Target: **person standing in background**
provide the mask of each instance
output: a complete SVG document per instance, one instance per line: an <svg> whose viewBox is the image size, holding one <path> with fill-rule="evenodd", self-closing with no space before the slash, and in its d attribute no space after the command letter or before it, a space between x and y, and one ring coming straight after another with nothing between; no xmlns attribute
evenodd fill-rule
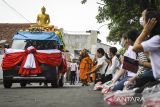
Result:
<svg viewBox="0 0 160 107"><path fill-rule="evenodd" d="M76 76L76 83L79 83L80 73L79 67L79 63L77 61L77 65Z"/></svg>
<svg viewBox="0 0 160 107"><path fill-rule="evenodd" d="M70 85L75 85L75 81L77 68L77 62L76 64L73 60L70 64L70 68L71 80Z"/></svg>

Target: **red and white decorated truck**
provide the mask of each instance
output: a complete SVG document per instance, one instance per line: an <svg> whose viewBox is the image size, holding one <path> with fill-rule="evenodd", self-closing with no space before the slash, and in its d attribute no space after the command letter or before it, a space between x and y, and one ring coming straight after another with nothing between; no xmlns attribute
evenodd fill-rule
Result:
<svg viewBox="0 0 160 107"><path fill-rule="evenodd" d="M12 84L15 83L20 83L20 87L25 87L27 83L38 82L51 83L52 88L53 87L63 87L63 76L66 71L66 62L63 56L63 52L58 49L63 45L61 40L54 32L34 31L35 32L29 31L24 31L20 32L17 32L13 37L13 41L11 46L5 48L5 52L4 57L2 62L3 76L3 80L4 88L11 88Z"/></svg>

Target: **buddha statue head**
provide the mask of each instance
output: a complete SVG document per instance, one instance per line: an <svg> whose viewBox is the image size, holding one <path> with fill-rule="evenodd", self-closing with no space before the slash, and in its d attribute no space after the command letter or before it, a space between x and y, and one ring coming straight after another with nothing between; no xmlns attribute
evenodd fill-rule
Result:
<svg viewBox="0 0 160 107"><path fill-rule="evenodd" d="M41 9L42 14L45 14L46 10L47 9L43 6Z"/></svg>

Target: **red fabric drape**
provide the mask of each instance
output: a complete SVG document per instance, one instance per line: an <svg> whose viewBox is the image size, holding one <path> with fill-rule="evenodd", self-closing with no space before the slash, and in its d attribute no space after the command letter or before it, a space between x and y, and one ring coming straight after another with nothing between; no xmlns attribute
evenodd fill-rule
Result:
<svg viewBox="0 0 160 107"><path fill-rule="evenodd" d="M59 68L60 68L60 71L58 71L62 74L66 74L64 73L67 72L67 63L65 59L63 59L61 64Z"/></svg>
<svg viewBox="0 0 160 107"><path fill-rule="evenodd" d="M44 53L36 53L35 55L34 53L35 59L37 59L38 62L47 64L53 66L59 66L60 65L62 60L62 56L61 53L48 54Z"/></svg>
<svg viewBox="0 0 160 107"><path fill-rule="evenodd" d="M22 63L19 70L18 74L23 75L33 75L41 73L41 69L38 63L41 63L53 66L60 66L62 62L62 54L60 53L49 53L51 54L43 53L39 53L35 51L37 50L33 49L28 51L27 49L25 52L18 52L14 53L6 54L3 59L2 66L3 69L6 70L13 68L18 64L21 62L22 62ZM27 57L27 56L30 52L31 53L33 54L35 58L36 68L32 68L28 69L24 68L24 65L26 61Z"/></svg>
<svg viewBox="0 0 160 107"><path fill-rule="evenodd" d="M17 51L16 53L6 54L3 59L2 64L2 68L5 70L7 70L14 67L24 59L25 59L26 54L25 56L26 53L24 51L23 53L21 52L18 53Z"/></svg>

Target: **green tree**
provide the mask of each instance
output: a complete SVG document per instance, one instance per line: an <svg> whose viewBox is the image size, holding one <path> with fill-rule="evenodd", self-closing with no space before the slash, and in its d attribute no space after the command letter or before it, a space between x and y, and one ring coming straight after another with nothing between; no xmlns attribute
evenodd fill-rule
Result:
<svg viewBox="0 0 160 107"><path fill-rule="evenodd" d="M99 10L98 16L97 14L96 18L99 23L101 23L109 20L110 22L108 25L110 32L107 38L108 41L115 41L113 42L119 41L122 35L122 34L131 29L135 28L139 30L142 28L139 23L139 19L141 15L141 12L145 9L150 7L155 8L159 8L160 2L160 0L99 0L102 2L97 4L99 4L98 12ZM87 0L82 0L81 3L83 4L87 2Z"/></svg>

